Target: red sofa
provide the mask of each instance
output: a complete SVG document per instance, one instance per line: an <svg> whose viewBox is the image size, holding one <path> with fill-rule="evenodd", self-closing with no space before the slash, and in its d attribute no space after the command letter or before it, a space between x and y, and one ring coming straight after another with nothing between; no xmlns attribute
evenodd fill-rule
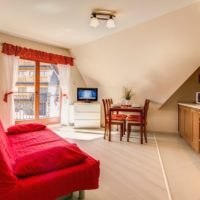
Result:
<svg viewBox="0 0 200 200"><path fill-rule="evenodd" d="M24 156L30 156L34 154L33 153L42 151L49 148L57 146L70 146L71 144L54 133L54 132L47 128L43 130L25 133L15 134L11 135L6 133L0 121L0 199L5 200L55 200L60 197L75 191L79 191L98 188L99 170L99 162L90 156L83 152L87 157L84 161L78 164L49 172L41 174L29 176L21 177L15 175L13 168L15 164L16 160Z"/></svg>

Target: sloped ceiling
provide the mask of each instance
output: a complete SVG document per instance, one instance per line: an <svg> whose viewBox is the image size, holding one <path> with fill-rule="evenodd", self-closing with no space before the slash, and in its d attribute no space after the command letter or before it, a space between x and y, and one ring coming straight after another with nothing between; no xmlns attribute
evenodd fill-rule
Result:
<svg viewBox="0 0 200 200"><path fill-rule="evenodd" d="M19 0L21 1L13 0L0 0L0 31L6 33L37 41L64 47L67 48L78 45L84 44L125 29L127 28L156 17L191 4L199 0ZM96 8L111 9L117 11L116 21L117 25L116 29L110 30L106 29L104 23L102 22L101 26L95 29L89 27L89 21L92 10Z"/></svg>
<svg viewBox="0 0 200 200"><path fill-rule="evenodd" d="M76 59L76 64L85 80L88 86L96 86L100 88L100 92L103 97L110 96L119 100L122 96L123 87L131 87L135 93L135 98L139 101L145 98L149 98L160 105L162 105L200 65L200 2L165 15L123 31L119 32L96 41L76 48L72 48L72 52Z"/></svg>

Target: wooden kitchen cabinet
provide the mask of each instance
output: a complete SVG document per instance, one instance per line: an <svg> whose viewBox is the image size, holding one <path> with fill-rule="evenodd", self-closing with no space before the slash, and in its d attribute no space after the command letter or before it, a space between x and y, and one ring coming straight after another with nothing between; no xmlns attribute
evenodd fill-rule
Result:
<svg viewBox="0 0 200 200"><path fill-rule="evenodd" d="M199 113L200 111L198 110L192 110L192 139L191 144L194 149L198 152L199 152L199 134L200 136L199 131L199 123L200 113Z"/></svg>
<svg viewBox="0 0 200 200"><path fill-rule="evenodd" d="M179 104L178 108L178 112L179 120L178 118L179 125L178 123L179 131L180 135L188 142L195 151L199 152L199 139L200 131L199 127L200 111L200 105L198 109L198 107L195 106L197 105L191 106L193 104Z"/></svg>

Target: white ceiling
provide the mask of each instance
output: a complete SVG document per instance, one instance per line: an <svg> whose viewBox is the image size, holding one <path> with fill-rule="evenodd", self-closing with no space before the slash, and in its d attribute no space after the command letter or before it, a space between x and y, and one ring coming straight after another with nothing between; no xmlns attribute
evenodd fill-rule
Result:
<svg viewBox="0 0 200 200"><path fill-rule="evenodd" d="M98 39L105 36L128 28L140 23L188 5L200 0L0 0L0 31L25 38L46 43L69 48L75 46L81 45ZM88 26L91 12L96 8L101 8L115 10L117 11L116 21L117 27L113 30L107 30L103 24L95 29Z"/></svg>

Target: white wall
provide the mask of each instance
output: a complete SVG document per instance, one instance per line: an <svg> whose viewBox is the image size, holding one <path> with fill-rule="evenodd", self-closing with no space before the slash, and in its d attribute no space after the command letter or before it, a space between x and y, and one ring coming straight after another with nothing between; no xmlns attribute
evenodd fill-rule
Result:
<svg viewBox="0 0 200 200"><path fill-rule="evenodd" d="M177 109L158 109L182 84L200 65L200 3L198 3L177 11L168 14L139 25L88 44L78 47L72 49L73 55L76 59L76 64L88 86L99 87L101 97L112 97L115 101L120 101L123 87L131 87L136 94L134 100L138 103L142 104L145 98L149 98L153 101L150 106L148 130L167 132L177 132Z"/></svg>

